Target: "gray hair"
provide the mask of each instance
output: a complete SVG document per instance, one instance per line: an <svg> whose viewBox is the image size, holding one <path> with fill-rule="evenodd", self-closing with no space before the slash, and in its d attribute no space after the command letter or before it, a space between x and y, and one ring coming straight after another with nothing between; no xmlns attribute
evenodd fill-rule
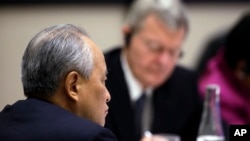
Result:
<svg viewBox="0 0 250 141"><path fill-rule="evenodd" d="M70 71L76 71L83 77L87 79L89 78L93 69L93 56L92 51L89 45L83 40L82 36L89 37L85 31L79 27L69 24L62 24L50 27L43 30L34 36L29 43L24 53L22 60L21 73L21 77L25 96L30 97L45 96L49 96L53 94L56 90L61 82L66 76Z"/></svg>
<svg viewBox="0 0 250 141"><path fill-rule="evenodd" d="M188 19L185 13L185 9L181 2L178 0L135 0L131 7L131 9L129 10L127 18L125 22L127 24L136 30L140 27L144 18L151 14L155 14L167 27L169 27L174 30L183 27L188 31Z"/></svg>

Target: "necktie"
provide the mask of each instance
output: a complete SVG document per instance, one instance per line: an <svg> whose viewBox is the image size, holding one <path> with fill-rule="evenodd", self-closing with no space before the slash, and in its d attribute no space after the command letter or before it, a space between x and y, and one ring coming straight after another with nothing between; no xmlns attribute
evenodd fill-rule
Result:
<svg viewBox="0 0 250 141"><path fill-rule="evenodd" d="M141 134L142 130L142 117L144 106L146 99L146 94L142 94L140 98L135 102L134 112L135 118L135 127L137 140L140 140L142 133Z"/></svg>

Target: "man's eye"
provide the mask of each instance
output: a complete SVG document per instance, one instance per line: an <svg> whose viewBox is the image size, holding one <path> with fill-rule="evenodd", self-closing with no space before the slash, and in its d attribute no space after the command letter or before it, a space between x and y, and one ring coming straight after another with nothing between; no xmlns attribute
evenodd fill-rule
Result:
<svg viewBox="0 0 250 141"><path fill-rule="evenodd" d="M148 49L149 49L154 52L159 52L163 50L163 49L159 43L149 40L148 39L145 43Z"/></svg>
<svg viewBox="0 0 250 141"><path fill-rule="evenodd" d="M164 50L163 47L162 48L159 44L155 43L153 44L148 44L148 47L151 51L156 52L162 52Z"/></svg>

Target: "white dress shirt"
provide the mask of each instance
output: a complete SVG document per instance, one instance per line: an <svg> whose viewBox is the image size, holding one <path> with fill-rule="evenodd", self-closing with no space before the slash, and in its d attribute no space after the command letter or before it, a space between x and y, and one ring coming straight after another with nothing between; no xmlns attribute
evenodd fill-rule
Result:
<svg viewBox="0 0 250 141"><path fill-rule="evenodd" d="M121 65L125 75L125 80L127 83L130 98L132 102L132 103L136 103L134 102L139 99L143 93L145 93L147 97L147 99L145 103L145 106L143 111L142 128L143 131L141 132L144 133L145 131L149 131L150 129L151 120L152 112L151 104L152 88L147 88L144 90L139 82L134 76L128 64L127 59L127 58L124 52L122 52L120 57L121 61Z"/></svg>

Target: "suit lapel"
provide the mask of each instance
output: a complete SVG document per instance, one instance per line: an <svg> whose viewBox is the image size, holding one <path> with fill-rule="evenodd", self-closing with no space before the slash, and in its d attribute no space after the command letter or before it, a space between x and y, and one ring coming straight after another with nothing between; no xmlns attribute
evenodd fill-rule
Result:
<svg viewBox="0 0 250 141"><path fill-rule="evenodd" d="M125 80L124 74L121 66L120 55L120 51L119 51L115 54L116 55L112 57L113 59L107 62L109 72L108 73L108 80L106 84L109 91L111 95L111 100L109 104L110 106L110 111L109 115L112 120L112 126L114 126L116 134L122 138L123 139L129 141L133 141L134 139L134 126L133 111L128 92L128 88L126 83Z"/></svg>

